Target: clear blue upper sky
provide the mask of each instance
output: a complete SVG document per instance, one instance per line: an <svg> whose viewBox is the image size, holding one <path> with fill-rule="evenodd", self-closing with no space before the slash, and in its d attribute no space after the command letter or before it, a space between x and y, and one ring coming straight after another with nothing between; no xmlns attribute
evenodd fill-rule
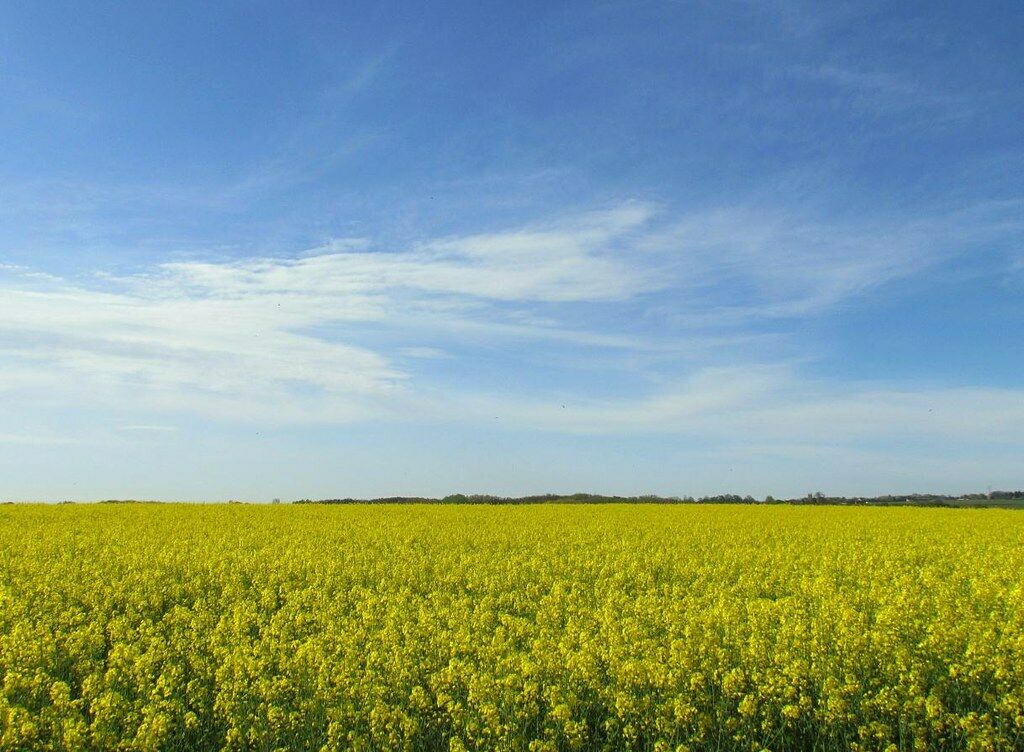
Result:
<svg viewBox="0 0 1024 752"><path fill-rule="evenodd" d="M725 2L155 3L6 2L0 5L0 497L41 499L131 497L204 499L564 491L670 494L945 491L1024 486L1024 245L1024 7L1019 3Z"/></svg>

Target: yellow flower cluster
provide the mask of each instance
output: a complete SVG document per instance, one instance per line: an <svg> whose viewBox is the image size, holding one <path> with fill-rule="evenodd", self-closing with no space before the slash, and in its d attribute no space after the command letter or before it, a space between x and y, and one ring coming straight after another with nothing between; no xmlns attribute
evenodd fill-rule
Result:
<svg viewBox="0 0 1024 752"><path fill-rule="evenodd" d="M0 750L690 750L1024 750L1024 516L1010 511L977 510L715 506L68 506L0 507Z"/></svg>

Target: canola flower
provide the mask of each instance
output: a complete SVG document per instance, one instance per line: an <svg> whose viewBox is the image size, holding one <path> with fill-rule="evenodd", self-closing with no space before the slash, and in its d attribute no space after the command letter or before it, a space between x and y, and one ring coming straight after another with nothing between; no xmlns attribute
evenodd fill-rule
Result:
<svg viewBox="0 0 1024 752"><path fill-rule="evenodd" d="M978 510L718 506L342 507L133 505L0 507L0 750L650 750L661 752L712 750L1022 750L1024 744L1024 515L1008 511Z"/></svg>

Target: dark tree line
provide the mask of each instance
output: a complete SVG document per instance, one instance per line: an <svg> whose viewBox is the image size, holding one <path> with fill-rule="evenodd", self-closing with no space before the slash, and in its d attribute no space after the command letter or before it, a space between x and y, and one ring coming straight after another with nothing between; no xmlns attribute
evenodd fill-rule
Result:
<svg viewBox="0 0 1024 752"><path fill-rule="evenodd" d="M565 494L547 494L513 497L482 494L452 494L441 498L425 497L384 497L368 499L340 498L318 500L304 499L293 502L299 504L479 504L502 505L543 504L600 504L619 503L670 504L753 504L903 506L1024 506L1024 490L964 494L959 496L936 494L909 494L862 497L829 496L821 492L810 493L803 497L789 498L776 498L770 495L760 500L750 495L726 494L699 497L646 495L634 496L611 496L585 493Z"/></svg>

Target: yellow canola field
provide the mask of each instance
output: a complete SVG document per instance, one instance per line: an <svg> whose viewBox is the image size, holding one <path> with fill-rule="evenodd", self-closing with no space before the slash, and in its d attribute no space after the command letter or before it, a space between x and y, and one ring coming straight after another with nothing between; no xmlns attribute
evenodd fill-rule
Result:
<svg viewBox="0 0 1024 752"><path fill-rule="evenodd" d="M0 507L0 745L1 750L889 750L1024 750L1024 513L990 510L713 506L306 506L71 505Z"/></svg>

